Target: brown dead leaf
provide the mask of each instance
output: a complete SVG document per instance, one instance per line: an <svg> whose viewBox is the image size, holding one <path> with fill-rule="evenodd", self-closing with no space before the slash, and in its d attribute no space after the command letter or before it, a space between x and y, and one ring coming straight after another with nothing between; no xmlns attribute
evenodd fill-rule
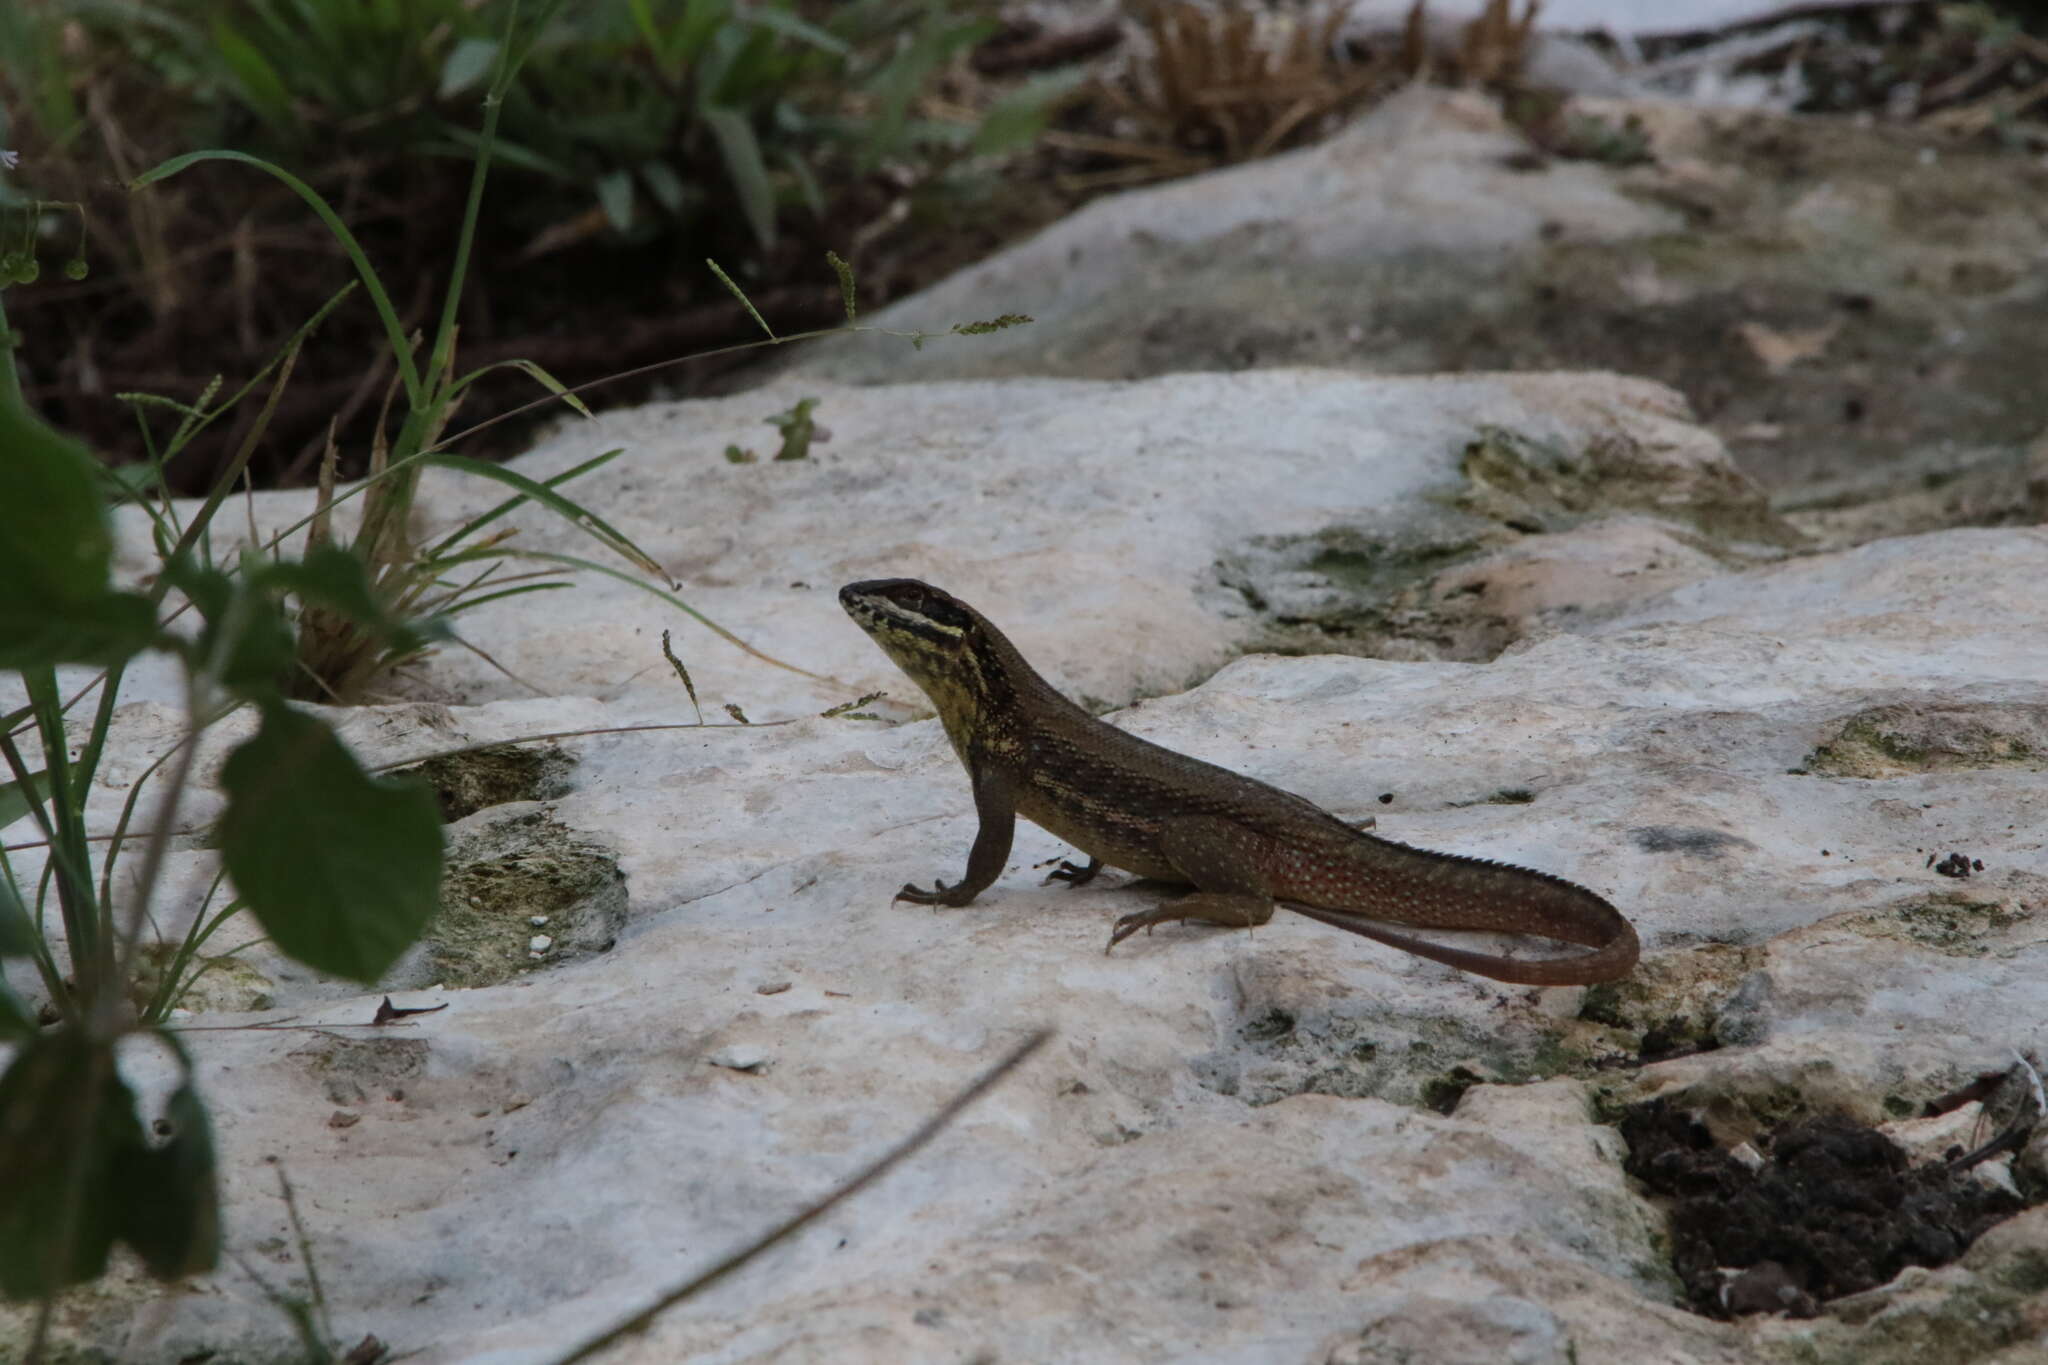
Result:
<svg viewBox="0 0 2048 1365"><path fill-rule="evenodd" d="M1781 331L1754 321L1739 324L1736 331L1769 374L1781 374L1799 362L1820 358L1840 328L1842 322L1837 319L1818 327L1808 329Z"/></svg>
<svg viewBox="0 0 2048 1365"><path fill-rule="evenodd" d="M587 240L605 230L609 223L603 207L593 207L567 219L548 226L535 235L517 255L519 261L529 261Z"/></svg>
<svg viewBox="0 0 2048 1365"><path fill-rule="evenodd" d="M387 994L374 1014L372 1022L373 1026L382 1026L404 1017L441 1011L448 1007L446 1003L428 1007L395 1007Z"/></svg>

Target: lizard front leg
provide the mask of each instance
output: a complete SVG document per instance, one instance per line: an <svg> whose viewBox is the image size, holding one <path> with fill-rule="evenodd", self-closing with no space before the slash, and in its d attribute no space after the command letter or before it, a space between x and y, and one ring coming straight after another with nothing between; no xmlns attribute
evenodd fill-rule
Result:
<svg viewBox="0 0 2048 1365"><path fill-rule="evenodd" d="M1068 883L1070 889L1084 886L1096 877L1105 864L1101 858L1090 855L1088 863L1084 866L1063 859L1055 869L1047 874L1043 884L1059 881Z"/></svg>
<svg viewBox="0 0 2048 1365"><path fill-rule="evenodd" d="M990 767L973 774L973 789L979 825L962 880L951 886L936 880L934 889L928 892L908 883L892 898L892 904L898 900L956 908L968 905L1001 874L1012 847L1016 816L1014 796L1009 783Z"/></svg>
<svg viewBox="0 0 2048 1365"><path fill-rule="evenodd" d="M1256 837L1235 822L1215 817L1184 817L1168 821L1160 830L1160 851L1185 880L1197 887L1196 893L1161 903L1150 910L1120 917L1105 952L1138 931L1161 923L1197 919L1230 927L1249 928L1268 923L1276 907L1257 856Z"/></svg>

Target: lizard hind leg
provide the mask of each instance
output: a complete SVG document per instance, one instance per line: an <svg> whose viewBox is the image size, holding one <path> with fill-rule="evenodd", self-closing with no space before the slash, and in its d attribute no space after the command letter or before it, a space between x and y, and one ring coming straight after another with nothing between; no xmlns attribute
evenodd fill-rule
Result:
<svg viewBox="0 0 2048 1365"><path fill-rule="evenodd" d="M1251 928L1269 922L1276 907L1259 864L1253 835L1232 821L1205 816L1180 818L1167 822L1160 832L1160 850L1184 880L1196 886L1196 893L1160 903L1149 910L1121 917L1115 924L1106 952L1131 935L1157 924L1195 919L1235 928Z"/></svg>

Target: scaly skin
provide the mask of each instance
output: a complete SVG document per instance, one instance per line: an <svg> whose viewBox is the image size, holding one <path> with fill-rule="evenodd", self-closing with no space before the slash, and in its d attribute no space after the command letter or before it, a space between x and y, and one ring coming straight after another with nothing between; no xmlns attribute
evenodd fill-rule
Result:
<svg viewBox="0 0 2048 1365"><path fill-rule="evenodd" d="M967 905L999 876L1008 858L1017 815L1031 820L1091 856L1085 868L1066 863L1052 876L1079 886L1106 864L1196 888L1194 893L1118 920L1108 946L1159 923L1195 918L1238 928L1266 923L1278 900L1315 919L1433 960L1502 981L1543 986L1597 983L1623 977L1637 961L1640 945L1631 924L1603 898L1578 884L1525 868L1411 847L1368 835L1293 794L1148 742L1089 716L1046 683L992 624L966 604L916 579L851 583L839 593L843 608L929 696L971 780L980 825L962 881L926 891L907 884L897 898L954 907ZM1529 934L1591 947L1592 952L1551 959L1518 959L1448 947L1381 928L1373 920L1430 928Z"/></svg>

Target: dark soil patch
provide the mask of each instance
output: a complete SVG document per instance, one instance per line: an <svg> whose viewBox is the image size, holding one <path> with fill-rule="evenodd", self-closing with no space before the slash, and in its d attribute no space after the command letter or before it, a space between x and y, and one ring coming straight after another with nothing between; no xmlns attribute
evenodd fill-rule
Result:
<svg viewBox="0 0 2048 1365"><path fill-rule="evenodd" d="M882 171L828 183L829 214L787 213L773 247L758 244L735 205L629 234L597 229L542 251L536 245L590 203L586 195L501 157L493 166L459 313L458 373L529 360L571 388L652 365L655 373L620 378L589 395L592 408L730 392L769 351L671 364L714 348L761 340L761 331L704 264L717 259L780 334L842 322L842 293L824 255L831 248L854 264L863 312L915 290L1057 217L1075 203L1040 174L909 189ZM45 259L38 283L9 291L7 303L24 394L31 408L118 466L145 459L148 448L124 392L197 403L218 378L217 403L254 376L355 272L342 249L297 196L251 166L207 162L136 193L125 186L143 168L224 137L191 128L194 112L152 84L148 71L119 65L97 77L123 121L56 146L25 118L8 135L22 165L10 178L25 195L83 207L85 279L67 280L60 259ZM470 174L466 160L416 158L344 138L330 154L286 166L331 202L375 267L405 332L433 334L453 267ZM384 327L361 287L309 337L248 467L257 488L311 485L333 422L343 480L362 476L393 374ZM174 493L203 494L255 426L267 384L200 433L167 472ZM508 368L472 386L448 435L549 397L531 378ZM568 414L559 403L547 402L461 442L463 454L504 457L530 446L537 428ZM66 244L80 232L69 208L50 212ZM173 411L151 410L158 444L178 422Z"/></svg>
<svg viewBox="0 0 2048 1365"><path fill-rule="evenodd" d="M1725 1319L1746 1311L1788 1311L1810 1317L1822 1302L1882 1285L1910 1265L1937 1267L1954 1260L1986 1229L2027 1206L2019 1197L1984 1185L1942 1164L1910 1166L1905 1154L1883 1134L1843 1116L1808 1117L1781 1123L1753 1141L1766 1160L1754 1171L1719 1146L1695 1115L1659 1099L1632 1109L1619 1124L1632 1152L1624 1168L1656 1193L1675 1200L1671 1215L1673 1262L1693 1311Z"/></svg>
<svg viewBox="0 0 2048 1365"><path fill-rule="evenodd" d="M482 809L509 802L547 800L566 794L569 788L566 777L574 761L558 747L508 744L429 760L398 771L403 775L420 775L434 788L444 824L458 821Z"/></svg>

